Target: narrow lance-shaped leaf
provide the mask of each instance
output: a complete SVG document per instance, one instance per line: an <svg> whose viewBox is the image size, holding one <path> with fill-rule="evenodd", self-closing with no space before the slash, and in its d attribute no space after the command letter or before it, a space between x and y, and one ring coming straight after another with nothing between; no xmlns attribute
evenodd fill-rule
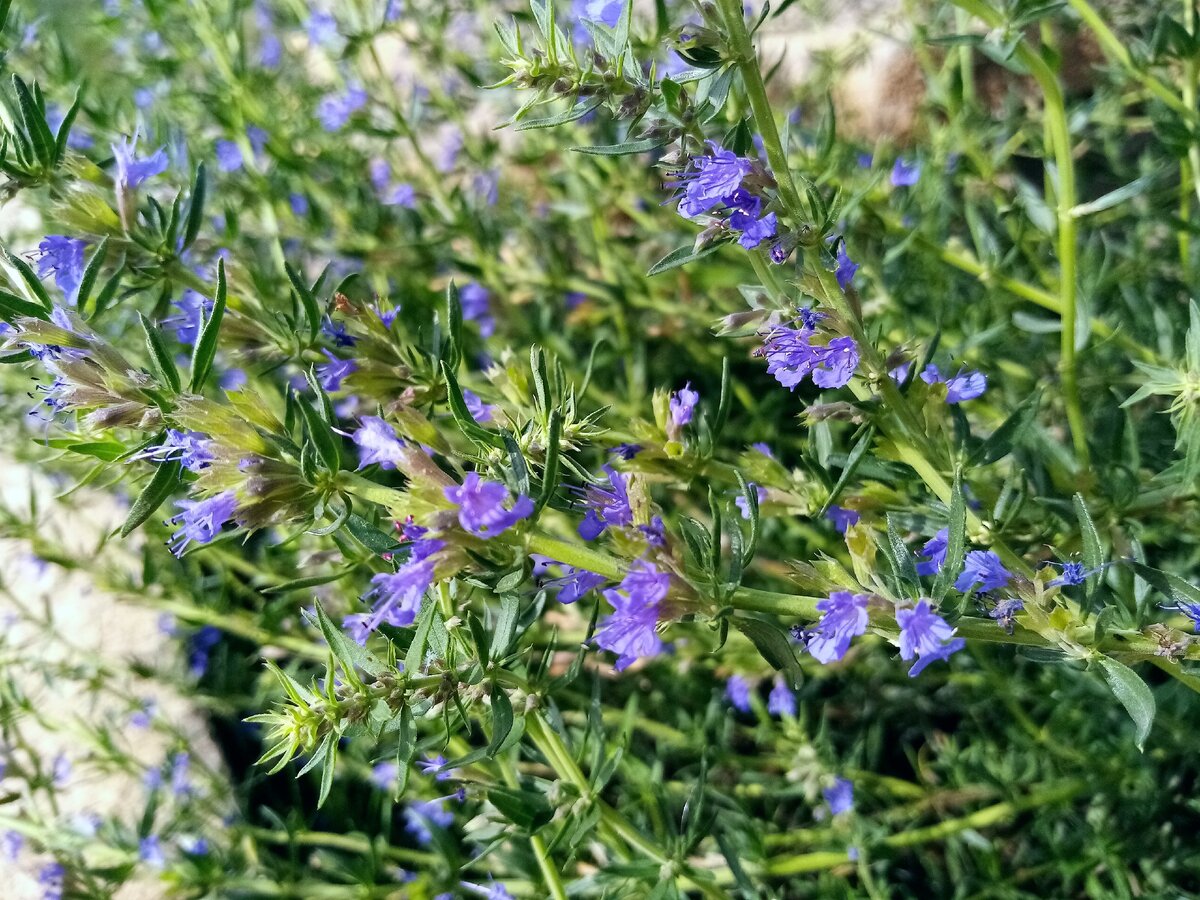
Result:
<svg viewBox="0 0 1200 900"><path fill-rule="evenodd" d="M211 370L216 353L219 331L226 307L227 297L227 288L224 261L222 258L218 263L217 286L213 309L198 338L193 355L190 390L197 394L202 388Z"/></svg>
<svg viewBox="0 0 1200 900"><path fill-rule="evenodd" d="M1110 688L1129 714L1135 725L1135 742L1139 750L1144 750L1145 743L1152 727L1156 712L1156 703L1152 692L1146 684L1134 671L1124 664L1108 656L1104 656L1099 659L1103 674Z"/></svg>
<svg viewBox="0 0 1200 900"><path fill-rule="evenodd" d="M142 313L138 311L138 319L144 334L146 344L154 374L160 383L174 393L178 393L181 389L181 381L174 360L165 346L160 332Z"/></svg>

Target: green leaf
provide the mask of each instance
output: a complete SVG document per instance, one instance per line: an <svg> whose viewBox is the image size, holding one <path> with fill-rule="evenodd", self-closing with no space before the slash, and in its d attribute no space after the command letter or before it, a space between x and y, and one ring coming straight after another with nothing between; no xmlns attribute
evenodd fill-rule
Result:
<svg viewBox="0 0 1200 900"><path fill-rule="evenodd" d="M327 742L322 761L322 772L317 807L321 808L327 799L331 790L336 763L338 743L332 731L327 737Z"/></svg>
<svg viewBox="0 0 1200 900"><path fill-rule="evenodd" d="M533 129L553 127L573 122L585 116L599 106L602 101L599 97L583 104L578 104L564 112L553 116L537 119L526 120L519 123L516 130L521 131Z"/></svg>
<svg viewBox="0 0 1200 900"><path fill-rule="evenodd" d="M183 247L187 248L195 241L202 223L205 203L207 186L206 171L203 161L198 163L189 201L188 212L183 235Z"/></svg>
<svg viewBox="0 0 1200 900"><path fill-rule="evenodd" d="M190 391L194 393L200 392L209 373L216 355L219 330L226 307L227 297L227 286L223 258L218 263L217 286L213 309L198 338L193 355Z"/></svg>
<svg viewBox="0 0 1200 900"><path fill-rule="evenodd" d="M504 439L498 434L482 427L474 420L467 407L457 380L444 359L442 360L442 370L447 386L447 397L449 406L458 426L465 436L478 443L501 450L506 450Z"/></svg>
<svg viewBox="0 0 1200 900"><path fill-rule="evenodd" d="M373 676L377 677L390 669L386 663L347 637L343 630L334 624L327 614L319 600L315 600L315 620L333 655L347 672L352 673L356 667ZM305 614L311 620L313 616Z"/></svg>
<svg viewBox="0 0 1200 900"><path fill-rule="evenodd" d="M1009 454L1014 447L1021 445L1034 420L1040 404L1042 389L1038 388L1026 398L986 440L971 454L968 464L972 466L990 464L998 461Z"/></svg>
<svg viewBox="0 0 1200 900"><path fill-rule="evenodd" d="M114 441L79 441L69 438L47 440L47 445L56 449L61 449L109 462L118 460L128 452L126 448L122 443Z"/></svg>
<svg viewBox="0 0 1200 900"><path fill-rule="evenodd" d="M391 533L381 530L357 514L351 514L345 523L346 527L356 539L374 553L380 554L394 550L401 545Z"/></svg>
<svg viewBox="0 0 1200 900"><path fill-rule="evenodd" d="M494 756L504 744L512 730L514 718L511 702L505 690L494 680L491 685L491 693L492 736L488 746L489 755Z"/></svg>
<svg viewBox="0 0 1200 900"><path fill-rule="evenodd" d="M551 821L553 814L553 810L542 794L531 791L501 787L494 787L487 790L488 799L503 816L516 826L526 832L536 831Z"/></svg>
<svg viewBox="0 0 1200 900"><path fill-rule="evenodd" d="M869 447L875 431L875 425L869 425L865 430L848 455L839 477L818 514L818 518L823 516L839 497L841 492L853 476Z"/></svg>
<svg viewBox="0 0 1200 900"><path fill-rule="evenodd" d="M55 146L53 163L56 167L61 164L68 146L69 136L81 104L82 89L80 88L76 92L72 103L64 115L54 139Z"/></svg>
<svg viewBox="0 0 1200 900"><path fill-rule="evenodd" d="M21 318L35 318L44 321L49 321L49 314L42 306L32 303L6 291L0 290L0 318L12 323Z"/></svg>
<svg viewBox="0 0 1200 900"><path fill-rule="evenodd" d="M1176 604L1200 605L1200 590L1179 576L1153 568L1140 562L1129 560L1128 564L1146 581Z"/></svg>
<svg viewBox="0 0 1200 900"><path fill-rule="evenodd" d="M748 566L754 557L759 539L759 509L757 488L750 485L740 470L735 470L741 492L746 504L750 526L750 536L743 550L743 565Z"/></svg>
<svg viewBox="0 0 1200 900"><path fill-rule="evenodd" d="M647 272L647 276L653 276L684 265L712 254L726 242L718 242L709 245L702 250L696 251L693 245L688 245L677 249L668 254L652 266Z"/></svg>
<svg viewBox="0 0 1200 900"><path fill-rule="evenodd" d="M409 706L405 705L397 716L398 741L396 758L397 768L397 782L394 793L394 799L398 800L405 793L412 764L416 754L418 734L413 715Z"/></svg>
<svg viewBox="0 0 1200 900"><path fill-rule="evenodd" d="M764 619L746 616L736 616L733 620L735 626L752 641L766 661L776 670L786 672L792 682L793 687L799 687L803 680L803 674L789 637L778 624Z"/></svg>
<svg viewBox="0 0 1200 900"><path fill-rule="evenodd" d="M552 498L559 486L559 471L561 463L561 450L560 446L562 425L562 412L555 408L550 414L545 465L543 471L542 485L535 503L535 508L530 520L531 525L536 522L541 512Z"/></svg>
<svg viewBox="0 0 1200 900"><path fill-rule="evenodd" d="M90 311L90 317L93 318L105 310L111 302L119 287L120 280L125 270L125 261L123 257L121 261L113 273L105 283L95 300Z"/></svg>
<svg viewBox="0 0 1200 900"><path fill-rule="evenodd" d="M299 272L289 264L285 262L284 266L286 274L304 309L308 325L310 341L315 341L316 337L319 332L321 321L321 314L315 294L305 283Z"/></svg>
<svg viewBox="0 0 1200 900"><path fill-rule="evenodd" d="M6 258L16 270L30 291L47 312L53 311L54 305L45 287L34 271L23 259L6 251Z"/></svg>
<svg viewBox="0 0 1200 900"><path fill-rule="evenodd" d="M144 336L152 368L157 379L162 386L167 388L173 393L178 394L181 389L181 381L174 360L168 351L164 343L160 332L146 318L139 310L138 317Z"/></svg>
<svg viewBox="0 0 1200 900"><path fill-rule="evenodd" d="M499 597L500 601L500 611L495 622L491 640L492 658L498 662L504 659L509 653L515 632L520 610L520 595L513 593L501 593Z"/></svg>
<svg viewBox="0 0 1200 900"><path fill-rule="evenodd" d="M1146 740L1151 730L1156 711L1155 699L1151 690L1146 684L1134 671L1124 664L1108 656L1102 656L1099 661L1105 678L1114 694L1126 709L1135 725L1135 742L1139 750L1144 750Z"/></svg>
<svg viewBox="0 0 1200 900"><path fill-rule="evenodd" d="M85 309L98 276L107 255L108 237L105 237L96 248L88 262L80 281L76 304L81 311Z"/></svg>
<svg viewBox="0 0 1200 900"><path fill-rule="evenodd" d="M431 599L427 599L417 618L415 634L406 654L405 661L405 672L419 672L425 662L425 654L434 620L439 617L436 603Z"/></svg>
<svg viewBox="0 0 1200 900"><path fill-rule="evenodd" d="M452 279L447 287L446 296L447 311L446 318L447 340L444 358L451 371L457 371L463 357L463 317L460 294L459 290Z"/></svg>
<svg viewBox="0 0 1200 900"><path fill-rule="evenodd" d="M666 145L670 139L666 134L659 137L645 138L611 145L583 146L571 147L572 151L588 155L616 157L646 152Z"/></svg>
<svg viewBox="0 0 1200 900"><path fill-rule="evenodd" d="M341 580L354 571L354 567L350 566L335 572L294 579L260 589L260 593L267 596L282 594L335 582Z"/></svg>
<svg viewBox="0 0 1200 900"><path fill-rule="evenodd" d="M947 527L948 533L947 548L942 567L936 575L932 592L933 598L937 600L943 599L960 571L965 552L966 510L965 492L963 487L961 467L956 468L950 510L950 519Z"/></svg>
<svg viewBox="0 0 1200 900"><path fill-rule="evenodd" d="M1082 557L1085 568L1090 572L1100 569L1104 562L1104 553L1099 535L1088 511L1082 494L1076 493L1072 499L1080 530L1082 546ZM1085 596L1090 598L1094 591L1099 579L1085 579Z"/></svg>
<svg viewBox="0 0 1200 900"><path fill-rule="evenodd" d="M132 505L128 516L120 531L120 537L126 537L149 518L169 495L179 486L181 466L177 459L160 464L152 478Z"/></svg>
<svg viewBox="0 0 1200 900"><path fill-rule="evenodd" d="M328 422L307 402L301 399L298 403L298 407L304 419L309 434L327 470L331 472L338 472L341 467L341 454L338 436L333 431Z"/></svg>
<svg viewBox="0 0 1200 900"><path fill-rule="evenodd" d="M24 130L30 141L36 158L46 168L52 167L55 159L55 140L46 123L44 115L24 81L14 73L12 79Z"/></svg>

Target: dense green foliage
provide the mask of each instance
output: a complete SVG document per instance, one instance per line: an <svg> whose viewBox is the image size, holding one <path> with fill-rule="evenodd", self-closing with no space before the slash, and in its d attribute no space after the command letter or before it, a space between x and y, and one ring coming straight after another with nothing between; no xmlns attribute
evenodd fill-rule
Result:
<svg viewBox="0 0 1200 900"><path fill-rule="evenodd" d="M841 135L830 94L857 46L828 51L803 84L789 85L757 48L806 3L513 4L356 0L326 13L297 2L126 0L89 4L0 2L1 107L0 422L7 453L129 500L127 522L87 560L58 546L36 510L8 509L2 529L54 567L86 570L100 588L175 617L161 640L181 653L137 664L137 675L179 687L205 716L223 765L173 777L189 739L169 721L108 720L83 730L70 777L21 738L39 709L11 677L0 696L1 828L26 838L20 853L59 863L66 896L101 897L140 877L182 897L1119 897L1200 895L1194 736L1200 668L1196 483L1200 477L1200 245L1200 32L1193 7L1093 9L1086 1L910 4L911 51L925 83L911 135L868 142ZM147 726L174 742L136 822L110 817L82 830L55 806L54 795L82 771L140 773L126 751ZM11 668L88 622L59 622L21 602L0 660ZM109 691L108 662L47 662L49 682ZM837 592L863 621L823 663ZM920 645L913 619L925 611L957 632ZM597 578L574 604L555 579L574 570ZM799 356L841 353L783 386ZM504 503L467 497L477 472Z"/></svg>

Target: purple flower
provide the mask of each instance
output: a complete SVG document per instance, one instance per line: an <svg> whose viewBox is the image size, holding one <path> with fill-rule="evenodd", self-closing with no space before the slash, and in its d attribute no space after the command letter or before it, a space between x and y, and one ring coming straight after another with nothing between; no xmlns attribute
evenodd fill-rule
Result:
<svg viewBox="0 0 1200 900"><path fill-rule="evenodd" d="M547 581L543 587L558 591L557 599L563 604L572 604L592 591L606 583L607 579L603 576L584 569L564 565L564 573L561 577Z"/></svg>
<svg viewBox="0 0 1200 900"><path fill-rule="evenodd" d="M329 362L318 366L316 370L319 383L324 390L331 393L340 391L343 379L356 371L359 366L352 360L342 360L334 356L327 350L323 350L324 355L328 358Z"/></svg>
<svg viewBox="0 0 1200 900"><path fill-rule="evenodd" d="M429 826L434 825L440 828L448 828L453 822L453 813L444 807L446 797L432 800L413 802L404 811L405 829L422 845L428 845L432 840L433 836Z"/></svg>
<svg viewBox="0 0 1200 900"><path fill-rule="evenodd" d="M447 761L444 755L438 755L416 763L424 775L432 775L436 781L445 781L456 777L457 770L453 769L444 771L440 771L445 765Z"/></svg>
<svg viewBox="0 0 1200 900"><path fill-rule="evenodd" d="M921 161L909 162L902 158L897 158L892 171L890 180L893 187L911 187L918 183L921 172Z"/></svg>
<svg viewBox="0 0 1200 900"><path fill-rule="evenodd" d="M207 625L194 632L188 639L189 661L189 671L194 677L201 677L207 670L210 652L219 642L221 638L221 631L214 626Z"/></svg>
<svg viewBox="0 0 1200 900"><path fill-rule="evenodd" d="M392 426L379 417L373 416L364 416L361 421L363 425L352 434L352 439L359 449L359 470L377 462L383 469L395 469L402 460L403 450L403 442L396 434Z"/></svg>
<svg viewBox="0 0 1200 900"><path fill-rule="evenodd" d="M948 546L948 528L942 528L934 536L924 544L921 555L926 558L918 561L916 565L916 570L919 575L932 575L940 572L945 563Z"/></svg>
<svg viewBox="0 0 1200 900"><path fill-rule="evenodd" d="M852 377L859 361L858 346L851 337L835 337L825 346L815 345L810 342L814 332L807 323L799 329L779 325L769 332L759 353L768 359L767 371L782 385L792 390L806 377L810 376L816 385L823 388L838 388L846 385Z"/></svg>
<svg viewBox="0 0 1200 900"><path fill-rule="evenodd" d="M845 508L832 504L826 512L825 517L834 524L835 529L840 533L845 534L850 526L857 524L861 520L861 515L857 511Z"/></svg>
<svg viewBox="0 0 1200 900"><path fill-rule="evenodd" d="M773 211L758 219L753 215L739 210L732 213L728 220L729 227L742 232L739 244L746 249L754 249L765 240L771 239L776 235L777 227L777 216Z"/></svg>
<svg viewBox="0 0 1200 900"><path fill-rule="evenodd" d="M116 166L116 182L121 190L134 190L149 178L157 176L166 170L169 164L165 148L160 148L149 157L141 158L136 155L136 148L139 136L136 132L132 139L122 138L120 142L111 146Z"/></svg>
<svg viewBox="0 0 1200 900"><path fill-rule="evenodd" d="M193 790L189 777L190 755L186 752L176 752L172 757L171 778L171 791L177 797L183 797L191 794Z"/></svg>
<svg viewBox="0 0 1200 900"><path fill-rule="evenodd" d="M342 623L342 628L360 647L365 645L372 631L371 624L371 615L367 613L355 613L344 616Z"/></svg>
<svg viewBox="0 0 1200 900"><path fill-rule="evenodd" d="M357 626L360 634L362 628L371 631L377 628L382 621L395 626L405 626L411 624L419 611L422 597L432 584L435 576L436 560L432 557L446 546L445 542L437 539L416 538L412 543L409 557L395 573L383 573L375 575L371 580L372 588L361 598L365 601L374 603L370 619L363 625Z"/></svg>
<svg viewBox="0 0 1200 900"><path fill-rule="evenodd" d="M835 274L839 286L843 292L848 289L859 267L848 255L844 239L838 243L836 258L837 266Z"/></svg>
<svg viewBox="0 0 1200 900"><path fill-rule="evenodd" d="M679 213L686 218L693 218L728 200L739 189L742 179L752 170L751 160L742 158L710 141L707 143L713 154L696 157L692 161L692 170L682 176L674 186L684 186L684 195L678 206Z"/></svg>
<svg viewBox="0 0 1200 900"><path fill-rule="evenodd" d="M243 165L243 158L241 150L236 142L228 140L217 140L215 147L215 154L218 167L222 172L231 172L239 170Z"/></svg>
<svg viewBox="0 0 1200 900"><path fill-rule="evenodd" d="M997 602L995 606L988 612L989 617L996 620L997 624L1008 633L1012 633L1015 622L1015 614L1024 609L1023 602L1017 598L1006 598Z"/></svg>
<svg viewBox="0 0 1200 900"><path fill-rule="evenodd" d="M954 631L942 617L932 611L927 600L921 599L914 608L897 609L895 615L900 631L900 654L902 659L910 660L917 656L917 661L909 670L909 677L916 677L929 664L936 660L947 660L952 654L965 647L965 640L954 637Z"/></svg>
<svg viewBox="0 0 1200 900"><path fill-rule="evenodd" d="M399 773L399 765L392 761L381 761L374 766L368 778L372 785L380 791L391 791L396 783Z"/></svg>
<svg viewBox="0 0 1200 900"><path fill-rule="evenodd" d="M460 486L451 486L444 488L445 497L459 507L459 522L466 531L480 538L489 539L502 533L533 512L534 504L527 496L519 496L509 510L503 506L509 499L509 492L503 484L482 480L477 472L469 472Z"/></svg>
<svg viewBox="0 0 1200 900"><path fill-rule="evenodd" d="M166 863L166 858L162 851L158 837L154 835L148 835L139 841L139 860L152 869L162 869Z"/></svg>
<svg viewBox="0 0 1200 900"><path fill-rule="evenodd" d="M264 68L271 69L276 68L282 60L283 50L282 42L274 33L264 33L261 39L259 58L260 63Z"/></svg>
<svg viewBox="0 0 1200 900"><path fill-rule="evenodd" d="M382 202L386 205L397 206L410 209L415 206L416 194L414 186L406 181L391 186L390 190L384 197Z"/></svg>
<svg viewBox="0 0 1200 900"><path fill-rule="evenodd" d="M192 289L185 289L181 297L171 304L179 310L178 314L163 319L161 325L173 327L178 341L187 346L193 346L197 340L204 322L213 307L213 302Z"/></svg>
<svg viewBox="0 0 1200 900"><path fill-rule="evenodd" d="M741 512L742 518L748 520L751 518L751 512L747 498L742 494L735 498L735 503ZM761 507L767 496L767 490L752 482L748 482L748 486L755 491L758 503Z"/></svg>
<svg viewBox="0 0 1200 900"><path fill-rule="evenodd" d="M306 23L306 32L309 39L314 45L327 47L336 42L339 36L337 20L327 11L316 11L311 14Z"/></svg>
<svg viewBox="0 0 1200 900"><path fill-rule="evenodd" d="M822 613L822 618L807 634L806 647L815 660L823 664L841 660L845 655L853 638L865 633L868 623L867 607L869 599L868 595L852 593L848 591L837 591L830 594L829 598L818 603L817 610Z"/></svg>
<svg viewBox="0 0 1200 900"><path fill-rule="evenodd" d="M491 336L495 329L495 321L490 312L490 293L486 288L475 282L469 282L460 289L459 297L464 319L468 321L474 321L478 323L481 335L486 338Z"/></svg>
<svg viewBox="0 0 1200 900"><path fill-rule="evenodd" d="M683 388L673 394L669 401L669 408L672 428L677 430L689 424L692 420L694 410L700 398L699 393L691 389L690 381Z"/></svg>
<svg viewBox="0 0 1200 900"><path fill-rule="evenodd" d="M627 461L633 459L643 449L641 445L629 443L624 443L612 447L609 452Z"/></svg>
<svg viewBox="0 0 1200 900"><path fill-rule="evenodd" d="M969 593L977 589L984 593L1002 588L1008 585L1012 577L995 552L975 550L967 553L964 562L964 568L953 586L960 592Z"/></svg>
<svg viewBox="0 0 1200 900"><path fill-rule="evenodd" d="M336 322L327 315L323 320L321 326L321 333L334 342L334 346L341 348L355 346L356 338L348 334L345 323L340 321Z"/></svg>
<svg viewBox="0 0 1200 900"><path fill-rule="evenodd" d="M160 444L148 447L128 459L152 459L158 462L173 460L179 460L183 467L192 472L198 472L208 466L214 458L211 452L211 440L201 432L193 431L182 431L168 428L165 440Z"/></svg>
<svg viewBox="0 0 1200 900"><path fill-rule="evenodd" d="M774 453L769 446L764 442L757 442L750 445L752 449L771 459L775 459Z"/></svg>
<svg viewBox="0 0 1200 900"><path fill-rule="evenodd" d="M208 842L202 837L190 835L183 835L178 838L178 846L183 853L194 856L203 856L208 854Z"/></svg>
<svg viewBox="0 0 1200 900"><path fill-rule="evenodd" d="M462 393L465 404L473 419L480 424L485 424L492 421L494 416L495 406L484 403L479 396L469 389L463 389Z"/></svg>
<svg viewBox="0 0 1200 900"><path fill-rule="evenodd" d="M1060 563L1062 570L1061 575L1049 582L1049 586L1071 586L1083 584L1088 577L1099 569L1088 571L1082 563L1074 561Z"/></svg>
<svg viewBox="0 0 1200 900"><path fill-rule="evenodd" d="M180 527L172 537L171 550L177 557L181 556L190 542L207 543L212 541L219 533L224 525L233 518L237 508L237 499L234 490L230 490L201 500L182 499L175 503L183 511L168 520L172 523L178 523Z"/></svg>
<svg viewBox="0 0 1200 900"><path fill-rule="evenodd" d="M60 752L55 757L52 763L51 772L52 782L54 786L60 788L65 786L69 780L72 770L72 765L70 760L65 753Z"/></svg>
<svg viewBox="0 0 1200 900"><path fill-rule="evenodd" d="M832 786L823 790L823 795L831 815L836 816L851 811L853 807L853 785L851 781L841 777L837 777Z"/></svg>
<svg viewBox="0 0 1200 900"><path fill-rule="evenodd" d="M614 608L614 612L606 618L592 640L598 647L619 654L615 665L616 671L622 671L640 657L653 656L662 651L664 645L657 634L659 604L667 595L670 583L669 574L661 573L651 562L640 560L634 562L618 588L604 591L604 596Z"/></svg>
<svg viewBox="0 0 1200 900"><path fill-rule="evenodd" d="M627 477L606 464L601 470L606 474L609 484L608 490L599 485L589 485L585 492L585 503L589 509L578 530L581 537L589 541L594 540L609 526L626 526L633 523L633 514L627 490Z"/></svg>
<svg viewBox="0 0 1200 900"><path fill-rule="evenodd" d="M368 94L358 85L350 84L343 93L332 93L325 96L318 103L316 115L322 126L328 132L340 131L348 122L351 116L367 104Z"/></svg>
<svg viewBox="0 0 1200 900"><path fill-rule="evenodd" d="M921 373L920 377L928 384L945 383L947 387L946 403L955 404L981 396L986 391L987 385L986 376L975 370L960 370L958 374L948 378L943 375L935 364L929 364Z"/></svg>
<svg viewBox="0 0 1200 900"><path fill-rule="evenodd" d="M133 728L143 729L149 727L155 714L157 707L156 701L151 698L145 698L141 702L138 709L130 716L129 723Z"/></svg>
<svg viewBox="0 0 1200 900"><path fill-rule="evenodd" d="M6 859L11 862L16 861L25 842L25 838L19 833L12 830L7 830L0 839L0 845L3 849L3 854Z"/></svg>
<svg viewBox="0 0 1200 900"><path fill-rule="evenodd" d="M794 717L796 713L796 699L794 694L783 678L777 676L774 681L774 685L768 697L768 710L771 715Z"/></svg>
<svg viewBox="0 0 1200 900"><path fill-rule="evenodd" d="M581 19L602 24L610 28L616 28L625 5L624 0L575 0L574 9L576 16Z"/></svg>
<svg viewBox="0 0 1200 900"><path fill-rule="evenodd" d="M750 686L746 679L739 675L733 675L728 678L726 685L725 695L730 704L735 710L745 713L751 712L751 691Z"/></svg>
<svg viewBox="0 0 1200 900"><path fill-rule="evenodd" d="M62 900L66 870L59 862L50 862L39 869L37 879L38 883L43 889L42 900Z"/></svg>
<svg viewBox="0 0 1200 900"><path fill-rule="evenodd" d="M86 242L82 240L59 235L47 235L39 245L40 254L37 260L37 275L43 278L52 273L55 283L71 304L75 303L85 267L84 250Z"/></svg>
<svg viewBox="0 0 1200 900"><path fill-rule="evenodd" d="M310 207L307 197L303 193L294 192L289 195L289 204L293 214L297 217L303 217L308 214Z"/></svg>

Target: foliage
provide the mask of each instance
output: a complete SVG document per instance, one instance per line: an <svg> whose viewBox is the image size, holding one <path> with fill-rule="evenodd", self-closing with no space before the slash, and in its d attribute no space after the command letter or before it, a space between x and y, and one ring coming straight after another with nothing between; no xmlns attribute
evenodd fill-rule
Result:
<svg viewBox="0 0 1200 900"><path fill-rule="evenodd" d="M787 11L734 3L482 4L359 0L330 12L296 3L115 1L1 12L10 87L0 108L0 198L37 210L45 237L28 253L14 234L3 259L1 377L9 447L84 483L129 492L121 538L136 542L141 566L96 566L102 585L173 613L193 664L187 689L206 704L226 758L230 814L147 811L81 842L53 808L4 824L61 864L67 895L102 896L148 868L179 896L803 897L1168 895L1198 891L1190 727L1200 687L1196 571L1200 326L1194 220L1200 193L1196 18L1149 9L1105 19L1086 2L931 5L912 24L927 89L916 143L863 145L841 134L826 91L840 61L799 89L765 81L760 39ZM53 798L42 762L13 750L8 763L20 796ZM36 516L12 512L5 528L58 566L82 564L48 546ZM1080 93L1066 76L1082 46L1105 57ZM5 697L6 746L31 709Z"/></svg>

